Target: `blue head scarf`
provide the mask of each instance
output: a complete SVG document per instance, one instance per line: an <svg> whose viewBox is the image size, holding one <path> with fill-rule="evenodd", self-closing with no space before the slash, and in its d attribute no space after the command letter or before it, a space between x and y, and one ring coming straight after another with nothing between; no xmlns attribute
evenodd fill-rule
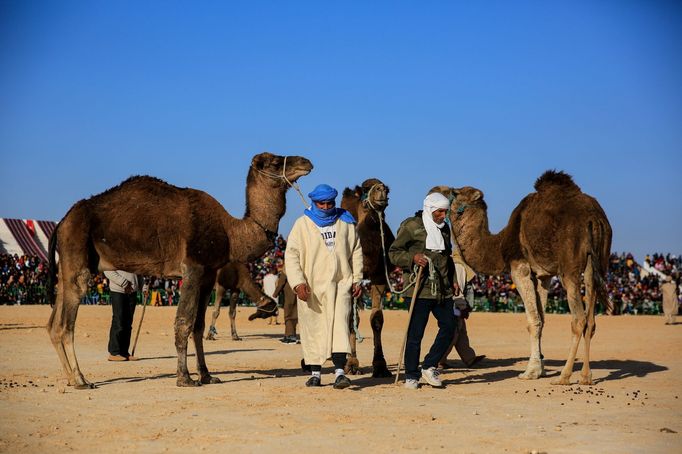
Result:
<svg viewBox="0 0 682 454"><path fill-rule="evenodd" d="M310 218L318 227L326 227L332 225L339 219L347 223L354 224L355 220L351 214L346 210L335 207L325 210L318 208L314 202L335 201L339 191L326 184L320 184L311 192L308 195L313 202L310 208L305 210L304 214Z"/></svg>

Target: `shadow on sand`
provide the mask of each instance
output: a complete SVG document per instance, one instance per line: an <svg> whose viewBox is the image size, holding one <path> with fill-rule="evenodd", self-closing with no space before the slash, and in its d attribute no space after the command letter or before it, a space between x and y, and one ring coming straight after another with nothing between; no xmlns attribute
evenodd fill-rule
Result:
<svg viewBox="0 0 682 454"><path fill-rule="evenodd" d="M444 380L444 385L454 385L472 383L492 383L515 378L524 370L526 357L514 358L486 359L473 369L469 369L465 367L449 369L448 372L461 372L463 376L448 380ZM645 361L631 360L604 360L591 362L592 371L609 370L609 374L602 378L594 378L594 384L631 377L644 377L649 374L669 370L666 367ZM211 371L212 375L221 378L223 384L247 381L268 380L282 378L299 377L303 379L309 375L298 367L293 368L280 368L253 370L233 370ZM392 384L395 382L396 363L388 366L394 376L385 378L371 378L371 367L364 367L365 375L350 376L352 383L351 390L359 391L363 388ZM142 381L175 378L174 372L142 377L120 377L98 382L96 386L104 386L109 384L128 383ZM546 374L544 378L558 376L564 364L562 360L545 359ZM225 350L206 353L208 355L231 353L246 351L269 351L273 349L250 350ZM574 366L574 381L576 381L582 363L577 362ZM176 358L174 356L144 358L140 360L167 359ZM324 368L322 373L327 375L332 372L332 368ZM404 381L404 370L402 370L399 384ZM192 374L193 378L198 379L197 374ZM231 378L234 374L239 376Z"/></svg>
<svg viewBox="0 0 682 454"><path fill-rule="evenodd" d="M19 330L26 329L43 328L44 330L45 326L43 325L27 325L8 323L10 324L0 324L0 331L5 330Z"/></svg>

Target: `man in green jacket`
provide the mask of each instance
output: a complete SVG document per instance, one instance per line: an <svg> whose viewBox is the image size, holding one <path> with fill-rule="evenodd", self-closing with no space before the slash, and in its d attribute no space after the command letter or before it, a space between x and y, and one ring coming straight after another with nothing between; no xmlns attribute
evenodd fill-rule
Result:
<svg viewBox="0 0 682 454"><path fill-rule="evenodd" d="M417 389L420 377L432 386L441 387L442 383L436 366L447 350L455 334L456 320L453 310L453 290L455 266L452 257L452 245L449 226L444 222L449 203L446 197L438 193L432 193L425 198L422 210L402 223L397 233L396 239L388 250L391 262L409 272L414 265L425 267L423 275L428 276L422 281L415 301L410 302L415 305L409 325L404 359L406 375L405 388ZM423 360L421 373L419 369L420 345L431 312L438 322L439 331L430 350Z"/></svg>

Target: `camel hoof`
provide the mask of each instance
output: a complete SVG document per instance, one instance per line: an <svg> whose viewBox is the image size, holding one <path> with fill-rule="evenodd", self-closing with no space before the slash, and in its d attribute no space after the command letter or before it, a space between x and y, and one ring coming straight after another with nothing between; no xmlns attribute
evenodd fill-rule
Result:
<svg viewBox="0 0 682 454"><path fill-rule="evenodd" d="M388 369L384 360L373 364L372 378L389 378L393 376L393 375Z"/></svg>
<svg viewBox="0 0 682 454"><path fill-rule="evenodd" d="M216 384L221 383L221 381L218 377L214 377L209 375L201 378L201 383L204 384Z"/></svg>
<svg viewBox="0 0 682 454"><path fill-rule="evenodd" d="M201 385L200 381L194 380L188 377L186 378L178 378L177 381L177 386L180 387L196 387L201 386Z"/></svg>
<svg viewBox="0 0 682 454"><path fill-rule="evenodd" d="M345 371L347 375L362 375L363 373L362 369L358 367L352 367Z"/></svg>
<svg viewBox="0 0 682 454"><path fill-rule="evenodd" d="M243 339L241 338L240 337L235 335L236 336L232 336L232 340L235 341L240 341Z"/></svg>
<svg viewBox="0 0 682 454"><path fill-rule="evenodd" d="M563 377L561 376L556 379L550 381L550 384L555 385L567 386L571 384L570 381L570 377Z"/></svg>
<svg viewBox="0 0 682 454"><path fill-rule="evenodd" d="M582 385L593 385L593 382L591 377L581 377L580 381L579 379L579 384Z"/></svg>
<svg viewBox="0 0 682 454"><path fill-rule="evenodd" d="M347 374L354 375L358 375L362 374L362 372L360 368L358 359L352 357L347 360L346 366L344 368L345 373Z"/></svg>
<svg viewBox="0 0 682 454"><path fill-rule="evenodd" d="M216 340L215 337L218 334L216 329L214 326L210 326L209 329L209 330L205 338L207 340Z"/></svg>
<svg viewBox="0 0 682 454"><path fill-rule="evenodd" d="M518 375L518 378L524 380L534 380L538 379L543 375L543 371L532 370L530 371L526 371Z"/></svg>
<svg viewBox="0 0 682 454"><path fill-rule="evenodd" d="M249 322L259 318L263 318L266 319L271 317L275 317L278 315L278 311L276 303L272 300L271 302L261 307L257 308L255 313L251 314L248 318Z"/></svg>
<svg viewBox="0 0 682 454"><path fill-rule="evenodd" d="M83 383L76 384L74 385L74 389L82 390L83 389L95 389L96 387L94 384L87 382Z"/></svg>

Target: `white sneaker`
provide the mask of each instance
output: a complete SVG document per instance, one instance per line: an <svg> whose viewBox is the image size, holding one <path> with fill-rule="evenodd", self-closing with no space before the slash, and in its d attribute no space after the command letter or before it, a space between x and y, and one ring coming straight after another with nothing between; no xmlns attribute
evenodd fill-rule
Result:
<svg viewBox="0 0 682 454"><path fill-rule="evenodd" d="M414 379L406 379L405 382L404 387L407 389L411 389L415 390L418 389L419 385L418 384L418 380Z"/></svg>
<svg viewBox="0 0 682 454"><path fill-rule="evenodd" d="M432 367L427 369L422 369L421 373L422 379L430 385L434 387L442 387L443 383L439 377L440 373L435 367Z"/></svg>

